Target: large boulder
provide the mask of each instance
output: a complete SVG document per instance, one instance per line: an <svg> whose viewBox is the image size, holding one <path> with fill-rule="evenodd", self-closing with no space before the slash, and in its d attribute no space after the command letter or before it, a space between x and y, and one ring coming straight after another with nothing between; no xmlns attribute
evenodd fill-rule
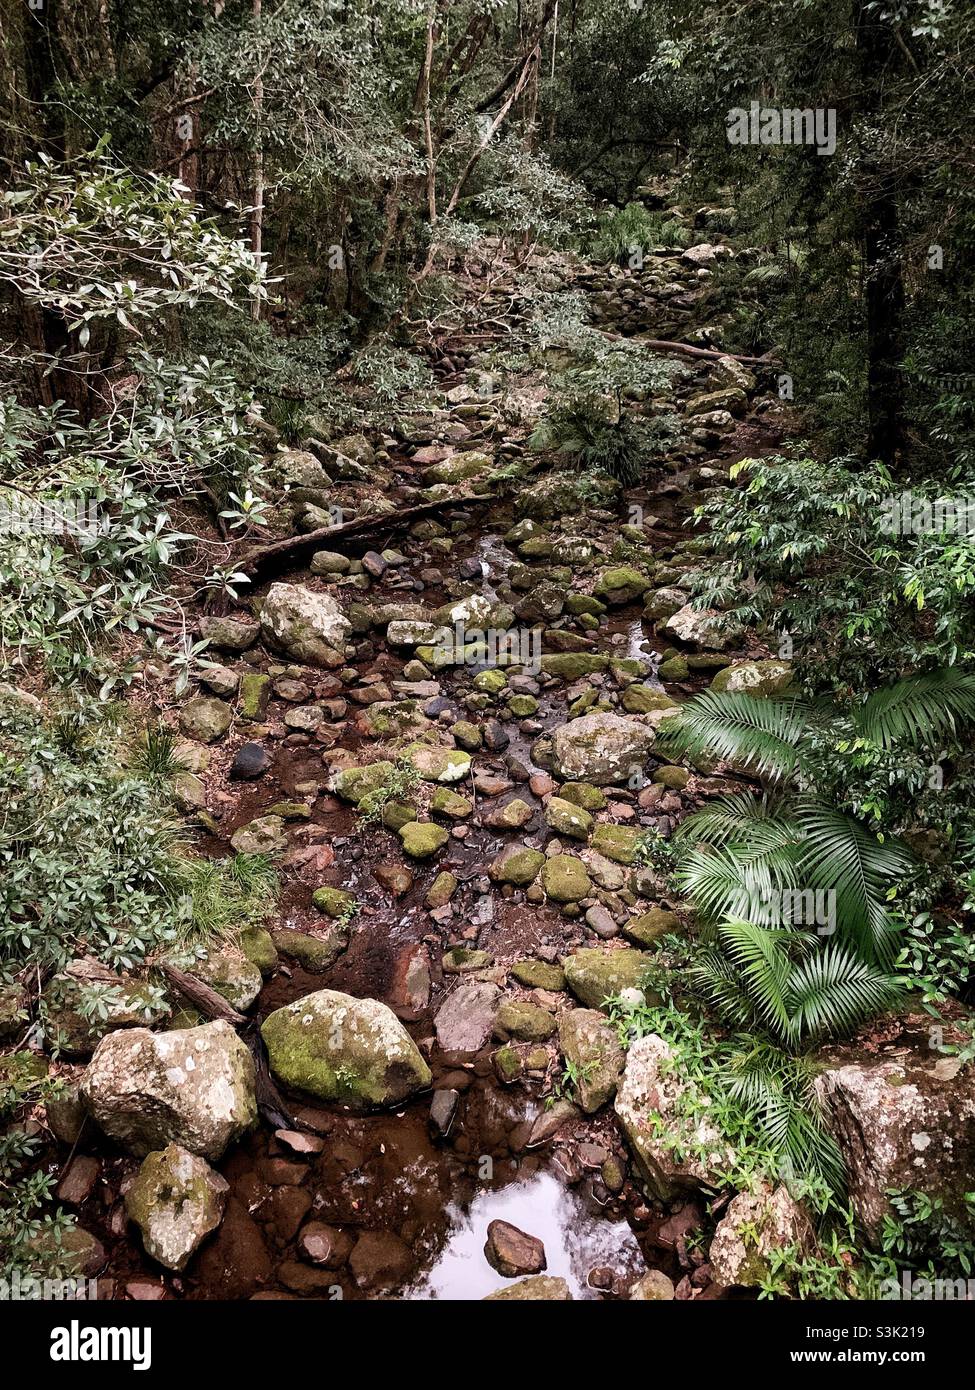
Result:
<svg viewBox="0 0 975 1390"><path fill-rule="evenodd" d="M939 1198L947 1215L961 1223L974 1236L975 1227L965 1195L973 1189L972 1174L975 1169L975 1071L946 1056L930 1063L914 1058L896 1060L869 1060L828 1068L817 1077L816 1087L829 1127L839 1145L847 1166L849 1192L856 1212L867 1231L877 1235L889 1210L889 1191L902 1190Z"/></svg>
<svg viewBox="0 0 975 1390"><path fill-rule="evenodd" d="M714 609L699 609L687 604L668 617L661 627L663 633L693 647L709 651L720 651L740 645L744 637L744 631L741 625L726 614Z"/></svg>
<svg viewBox="0 0 975 1390"><path fill-rule="evenodd" d="M147 1254L169 1269L181 1272L206 1236L220 1224L229 1188L228 1182L204 1160L178 1144L174 1143L146 1157L125 1196L125 1209L129 1219L139 1226Z"/></svg>
<svg viewBox="0 0 975 1390"><path fill-rule="evenodd" d="M683 1192L704 1188L719 1188L734 1154L709 1114L710 1100L690 1079L682 1079L669 1044L657 1035L649 1034L631 1044L614 1106L638 1167L651 1192L662 1201L671 1201Z"/></svg>
<svg viewBox="0 0 975 1390"><path fill-rule="evenodd" d="M622 486L611 477L597 474L586 476L584 486L580 479L564 471L554 473L519 491L516 506L519 516L541 521L576 514L591 507L604 507L612 505Z"/></svg>
<svg viewBox="0 0 975 1390"><path fill-rule="evenodd" d="M555 774L563 781L583 780L600 785L623 785L636 775L641 775L655 740L654 727L638 718L628 718L607 712L597 712L571 720L555 731L553 741Z"/></svg>
<svg viewBox="0 0 975 1390"><path fill-rule="evenodd" d="M607 999L627 989L637 988L650 960L644 952L629 948L596 947L580 949L563 958L562 963L567 983L572 991L583 1004L592 1009L601 1009Z"/></svg>
<svg viewBox="0 0 975 1390"><path fill-rule="evenodd" d="M251 1053L229 1024L218 1020L198 1027L154 1033L142 1027L111 1033L99 1043L80 1083L81 1096L101 1130L138 1157L174 1142L211 1161L219 1160L225 1150L256 1122L255 1077Z"/></svg>
<svg viewBox="0 0 975 1390"><path fill-rule="evenodd" d="M343 665L345 660L344 649L351 625L333 596L296 585L275 582L270 588L261 609L261 627L266 640L273 646L296 660L313 666L334 667Z"/></svg>
<svg viewBox="0 0 975 1390"><path fill-rule="evenodd" d="M780 694L789 690L792 683L792 667L790 661L770 660L736 662L718 672L711 681L711 689L721 693L746 693L755 697L766 697Z"/></svg>
<svg viewBox="0 0 975 1390"><path fill-rule="evenodd" d="M593 1113L614 1096L625 1061L625 1054L615 1030L601 1013L593 1009L575 1008L563 1013L559 1021L559 1041L562 1052L577 1078L575 1092L577 1102L586 1113Z"/></svg>
<svg viewBox="0 0 975 1390"><path fill-rule="evenodd" d="M375 999L361 999L327 988L304 997L268 1015L261 1028L273 1073L289 1086L328 1101L337 1101L358 1109L398 1104L429 1083L432 1075L410 1035L388 1007Z"/></svg>
<svg viewBox="0 0 975 1390"><path fill-rule="evenodd" d="M813 1247L815 1240L813 1228L807 1213L791 1196L783 1185L774 1189L764 1184L757 1193L741 1192L730 1203L712 1238L709 1255L715 1280L721 1285L759 1286L769 1273L771 1252L793 1246L806 1253Z"/></svg>

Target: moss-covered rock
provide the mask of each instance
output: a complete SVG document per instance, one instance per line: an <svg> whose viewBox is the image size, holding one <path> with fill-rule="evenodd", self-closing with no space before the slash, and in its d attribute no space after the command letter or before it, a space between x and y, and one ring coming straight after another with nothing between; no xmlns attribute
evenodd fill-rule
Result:
<svg viewBox="0 0 975 1390"><path fill-rule="evenodd" d="M275 949L295 960L309 973L324 973L348 947L349 933L345 926L336 923L326 927L321 934L307 933L288 928L274 928L271 933Z"/></svg>
<svg viewBox="0 0 975 1390"><path fill-rule="evenodd" d="M544 853L526 847L520 848L513 847L501 853L489 866L489 875L492 881L524 887L528 886L534 881L545 862Z"/></svg>
<svg viewBox="0 0 975 1390"><path fill-rule="evenodd" d="M608 804L607 798L600 789L586 782L569 782L562 786L559 796L565 801L582 808L589 812L593 812L605 809Z"/></svg>
<svg viewBox="0 0 975 1390"><path fill-rule="evenodd" d="M261 721L266 714L270 691L271 680L268 675L257 672L247 672L241 676L239 688L238 706L241 717L250 721Z"/></svg>
<svg viewBox="0 0 975 1390"><path fill-rule="evenodd" d="M508 708L513 717L520 719L528 718L535 714L539 707L537 699L529 694L515 694L508 700Z"/></svg>
<svg viewBox="0 0 975 1390"><path fill-rule="evenodd" d="M551 796L545 806L545 821L557 833L582 841L587 841L594 823L591 814L580 806L574 805L569 801L556 796Z"/></svg>
<svg viewBox="0 0 975 1390"><path fill-rule="evenodd" d="M270 932L266 928L251 925L242 931L240 937L241 949L249 961L266 977L274 971L278 957Z"/></svg>
<svg viewBox="0 0 975 1390"><path fill-rule="evenodd" d="M346 890L324 884L312 893L312 902L317 909L330 917L337 919L347 919L355 909L356 903L355 895Z"/></svg>
<svg viewBox="0 0 975 1390"><path fill-rule="evenodd" d="M507 686L507 677L502 670L491 668L480 672L475 676L472 682L472 688L476 691L491 695L498 695Z"/></svg>
<svg viewBox="0 0 975 1390"><path fill-rule="evenodd" d="M636 860L644 835L644 831L630 826L606 824L596 826L592 839L592 848L606 858L623 865L632 865Z"/></svg>
<svg viewBox="0 0 975 1390"><path fill-rule="evenodd" d="M625 1052L619 1041L616 1031L607 1021L604 1014L594 1009L572 1009L563 1013L559 1021L559 1043L566 1061L571 1064L572 1073L575 1077L575 1100L586 1113L593 1113L614 1096L625 1061Z"/></svg>
<svg viewBox="0 0 975 1390"><path fill-rule="evenodd" d="M555 855L545 860L542 870L542 884L547 896L558 903L574 903L589 895L592 890L592 884L585 866L580 859L567 855Z"/></svg>
<svg viewBox="0 0 975 1390"><path fill-rule="evenodd" d="M437 875L426 895L426 905L432 908L440 908L450 901L458 887L458 880L451 872L443 871Z"/></svg>
<svg viewBox="0 0 975 1390"><path fill-rule="evenodd" d="M622 696L622 706L628 713L641 714L662 710L679 710L680 705L663 691L641 684L634 684L627 687Z"/></svg>
<svg viewBox="0 0 975 1390"><path fill-rule="evenodd" d="M690 779L690 773L685 769L677 766L663 765L653 773L653 782L672 790L681 790L686 787Z"/></svg>
<svg viewBox="0 0 975 1390"><path fill-rule="evenodd" d="M442 848L448 842L449 834L444 828L431 822L412 821L402 826L398 832L399 837L407 854L414 858L423 859L430 857Z"/></svg>
<svg viewBox="0 0 975 1390"><path fill-rule="evenodd" d="M503 1041L512 1039L528 1042L544 1042L552 1036L556 1028L556 1020L549 1011L526 1001L508 1000L500 1006L495 1019L494 1034L497 1039Z"/></svg>
<svg viewBox="0 0 975 1390"><path fill-rule="evenodd" d="M470 799L454 792L447 787L439 786L435 791L430 802L430 813L444 815L453 820L462 820L470 817L473 812L473 805Z"/></svg>
<svg viewBox="0 0 975 1390"><path fill-rule="evenodd" d="M364 766L342 769L335 776L332 783L333 789L338 796L357 805L365 797L376 792L387 785L395 772L394 764L389 761L381 760Z"/></svg>
<svg viewBox="0 0 975 1390"><path fill-rule="evenodd" d="M284 820L279 816L264 815L239 828L231 837L231 844L236 853L255 854L271 854L280 852L287 848L287 838L284 832Z"/></svg>
<svg viewBox="0 0 975 1390"><path fill-rule="evenodd" d="M654 946L662 936L680 930L680 921L674 913L658 907L653 907L641 915L631 918L623 924L622 929L624 936L641 946L645 947Z"/></svg>
<svg viewBox="0 0 975 1390"><path fill-rule="evenodd" d="M223 737L229 729L232 722L232 714L229 704L214 697L197 696L191 699L180 710L180 729L188 737L204 743L213 743Z"/></svg>
<svg viewBox="0 0 975 1390"><path fill-rule="evenodd" d="M208 1234L220 1224L229 1189L228 1182L205 1161L178 1144L173 1143L145 1158L125 1196L125 1213L140 1229L146 1252L165 1268L181 1272Z"/></svg>
<svg viewBox="0 0 975 1390"><path fill-rule="evenodd" d="M605 570L600 574L594 587L594 594L611 605L621 605L631 602L640 597L651 585L651 581L633 568L626 566L620 566Z"/></svg>
<svg viewBox="0 0 975 1390"><path fill-rule="evenodd" d="M568 684L582 677L607 670L610 657L595 653L578 652L576 653L564 653L544 654L540 659L541 670L546 674L560 678Z"/></svg>
<svg viewBox="0 0 975 1390"><path fill-rule="evenodd" d="M562 964L569 987L579 1000L590 1009L602 1009L607 999L618 994L624 989L637 988L647 967L648 959L644 952L628 949L598 948L582 948L563 958Z"/></svg>
<svg viewBox="0 0 975 1390"><path fill-rule="evenodd" d="M563 991L566 985L564 972L560 966L539 960L527 958L513 963L510 972L512 978L527 988L537 988L553 991Z"/></svg>
<svg viewBox="0 0 975 1390"><path fill-rule="evenodd" d="M758 699L785 693L790 690L793 680L793 670L790 662L781 660L763 660L738 662L720 669L712 680L710 688L720 693L746 693Z"/></svg>
<svg viewBox="0 0 975 1390"><path fill-rule="evenodd" d="M431 1082L431 1072L412 1039L390 1009L374 999L358 999L338 991L320 990L270 1014L262 1026L262 1036L267 1047L272 1073L288 1086L326 1101L342 1103L358 1110L398 1104Z"/></svg>
<svg viewBox="0 0 975 1390"><path fill-rule="evenodd" d="M471 757L469 753L460 749L417 743L406 748L403 755L424 780L448 784L460 781L470 773Z"/></svg>

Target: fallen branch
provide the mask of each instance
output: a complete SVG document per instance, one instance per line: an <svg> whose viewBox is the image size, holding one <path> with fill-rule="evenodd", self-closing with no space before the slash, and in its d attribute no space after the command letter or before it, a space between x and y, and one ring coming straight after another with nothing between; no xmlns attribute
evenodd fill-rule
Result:
<svg viewBox="0 0 975 1390"><path fill-rule="evenodd" d="M700 348L679 342L639 338L641 345L654 350L675 352L697 358L715 359L725 357L743 363L766 366L780 366L779 360L769 354L759 357L749 356L721 350ZM615 338L623 335L610 335Z"/></svg>
<svg viewBox="0 0 975 1390"><path fill-rule="evenodd" d="M340 525L320 528L302 535L288 537L259 548L244 559L238 568L252 580L257 580L269 573L276 572L290 564L302 561L317 550L346 539L368 535L384 529L400 529L410 524L413 520L445 509L486 503L496 499L493 493L456 496L416 505L388 513L370 513Z"/></svg>
<svg viewBox="0 0 975 1390"><path fill-rule="evenodd" d="M232 1008L222 996L202 981L182 970L167 963L161 963L159 967L169 983L196 1009L210 1020L223 1020L236 1027L248 1021L245 1016Z"/></svg>

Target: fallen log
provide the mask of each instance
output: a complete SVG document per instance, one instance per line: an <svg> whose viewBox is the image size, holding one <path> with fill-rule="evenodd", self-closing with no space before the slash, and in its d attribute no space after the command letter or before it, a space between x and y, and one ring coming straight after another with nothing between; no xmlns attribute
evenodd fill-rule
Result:
<svg viewBox="0 0 975 1390"><path fill-rule="evenodd" d="M161 963L159 967L169 983L196 1009L208 1019L226 1021L236 1027L248 1022L247 1018L236 1010L219 994L204 982L182 970L167 963Z"/></svg>
<svg viewBox="0 0 975 1390"><path fill-rule="evenodd" d="M765 366L776 366L781 364L770 355L756 357L719 350L701 348L675 341L647 339L641 338L637 340L644 346L653 350L674 352L697 358L715 359L725 357L742 363ZM612 335L617 338L622 335Z"/></svg>
<svg viewBox="0 0 975 1390"><path fill-rule="evenodd" d="M416 519L445 509L483 504L495 500L495 493L461 495L416 505L388 513L370 513L339 525L320 528L304 534L288 537L258 548L245 557L238 568L252 580L259 580L292 564L302 562L317 550L346 539L369 535L381 530L400 530Z"/></svg>

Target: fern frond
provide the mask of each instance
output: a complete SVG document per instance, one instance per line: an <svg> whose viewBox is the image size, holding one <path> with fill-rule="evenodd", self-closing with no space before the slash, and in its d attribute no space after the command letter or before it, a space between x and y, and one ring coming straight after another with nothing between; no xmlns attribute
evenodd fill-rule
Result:
<svg viewBox="0 0 975 1390"><path fill-rule="evenodd" d="M875 691L854 714L854 723L861 735L886 749L898 743L908 743L914 747L925 748L957 733L958 724L975 721L975 676L953 667L903 679L888 688Z"/></svg>

